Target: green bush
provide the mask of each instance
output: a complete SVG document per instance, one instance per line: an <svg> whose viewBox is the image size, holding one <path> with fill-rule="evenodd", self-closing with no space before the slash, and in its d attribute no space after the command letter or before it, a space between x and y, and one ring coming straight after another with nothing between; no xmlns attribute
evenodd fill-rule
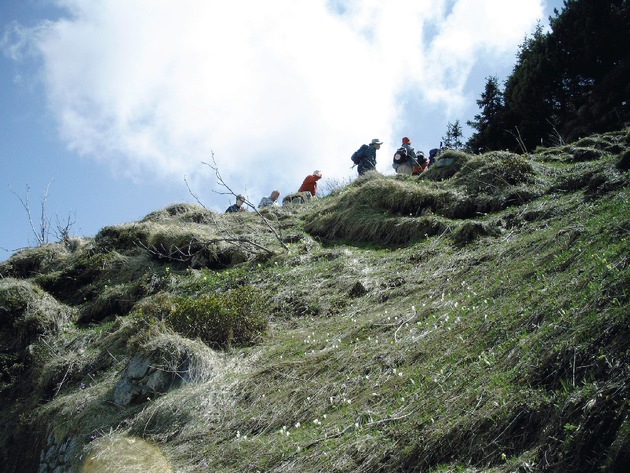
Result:
<svg viewBox="0 0 630 473"><path fill-rule="evenodd" d="M267 319L265 315L266 300L261 293L250 286L242 286L225 293L217 293L209 294L197 299L179 297L174 299L174 308L165 317L166 324L181 335L192 338L199 338L210 346L221 348L251 345L267 331Z"/></svg>

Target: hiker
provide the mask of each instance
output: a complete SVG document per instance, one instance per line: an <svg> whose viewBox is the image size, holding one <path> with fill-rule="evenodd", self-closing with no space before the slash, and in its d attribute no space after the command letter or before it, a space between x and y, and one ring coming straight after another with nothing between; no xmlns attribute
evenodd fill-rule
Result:
<svg viewBox="0 0 630 473"><path fill-rule="evenodd" d="M246 211L246 208L242 207L243 204L246 200L243 196L239 194L236 198L236 203L230 206L226 209L225 213L229 213L242 212Z"/></svg>
<svg viewBox="0 0 630 473"><path fill-rule="evenodd" d="M416 155L417 165L414 165L412 169L412 175L418 175L422 174L426 170L427 170L430 162L429 159L425 157L423 151L416 151Z"/></svg>
<svg viewBox="0 0 630 473"><path fill-rule="evenodd" d="M298 191L298 193L307 191L311 193L314 198L317 192L317 181L323 176L319 170L315 170L313 174L306 177L303 182Z"/></svg>
<svg viewBox="0 0 630 473"><path fill-rule="evenodd" d="M407 137L402 137L402 145L395 153L392 166L398 174L412 175L414 167L419 165L414 148L411 145L411 140Z"/></svg>
<svg viewBox="0 0 630 473"><path fill-rule="evenodd" d="M376 151L379 150L383 142L376 138L371 141L370 145L363 145L353 156L353 161L355 161L355 155L359 154L356 164L358 165L358 174L361 175L376 168Z"/></svg>
<svg viewBox="0 0 630 473"><path fill-rule="evenodd" d="M271 206L278 206L278 200L280 193L278 190L273 190L270 195L270 196L262 198L258 206L258 208L270 207Z"/></svg>

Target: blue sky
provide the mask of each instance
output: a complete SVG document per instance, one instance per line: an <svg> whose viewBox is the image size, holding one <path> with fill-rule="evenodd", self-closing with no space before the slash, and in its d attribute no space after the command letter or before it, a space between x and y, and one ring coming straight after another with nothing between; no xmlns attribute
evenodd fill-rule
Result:
<svg viewBox="0 0 630 473"><path fill-rule="evenodd" d="M563 0L328 0L213 1L199 0L1 0L0 5L0 176L0 261L9 257L15 250L37 244L21 200L28 198L35 229L39 230L43 196L48 187L45 209L52 231L71 218L73 235L93 236L105 226L138 220L151 212L179 202L195 202L185 182L206 207L222 213L235 199L223 193L206 162L215 159L227 184L256 203L276 187L284 195L296 191L304 177L316 169L323 171L322 188L355 178L349 156L361 144L377 137L385 142L377 156L379 172L391 174L391 157L402 136L409 136L422 151L438 146L449 122L470 120L479 110L476 104L489 75L504 80L512 69L518 47L539 21L546 27L554 7L560 9ZM471 130L464 126L465 139Z"/></svg>

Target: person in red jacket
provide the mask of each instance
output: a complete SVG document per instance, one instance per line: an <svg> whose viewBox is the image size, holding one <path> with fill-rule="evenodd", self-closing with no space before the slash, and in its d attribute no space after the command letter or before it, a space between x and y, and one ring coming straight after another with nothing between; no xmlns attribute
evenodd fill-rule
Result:
<svg viewBox="0 0 630 473"><path fill-rule="evenodd" d="M298 191L300 192L309 191L315 198L317 191L317 181L323 176L319 170L315 170L313 174L306 177Z"/></svg>

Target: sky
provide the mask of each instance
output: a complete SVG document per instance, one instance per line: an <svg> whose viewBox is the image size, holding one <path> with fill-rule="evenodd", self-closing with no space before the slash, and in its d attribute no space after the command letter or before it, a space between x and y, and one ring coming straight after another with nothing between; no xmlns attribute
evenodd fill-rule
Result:
<svg viewBox="0 0 630 473"><path fill-rule="evenodd" d="M213 165L232 191L243 194L255 205L275 188L284 196L297 191L303 179L315 170L322 171L321 193L357 178L349 156L361 145L377 138L385 142L377 154L377 171L392 175L391 159L403 136L410 136L416 149L427 151L439 146L448 124L459 120L466 140L473 132L465 123L480 111L477 102L490 75L505 81L515 64L518 48L539 22L546 28L554 8L562 8L562 0L235 0L0 0L0 261L16 251L39 243L34 234L45 227L51 230L48 241L55 242L60 228L68 228L73 236L93 237L104 227L140 220L149 213L179 202L197 203L221 213L235 200L217 180Z"/></svg>

